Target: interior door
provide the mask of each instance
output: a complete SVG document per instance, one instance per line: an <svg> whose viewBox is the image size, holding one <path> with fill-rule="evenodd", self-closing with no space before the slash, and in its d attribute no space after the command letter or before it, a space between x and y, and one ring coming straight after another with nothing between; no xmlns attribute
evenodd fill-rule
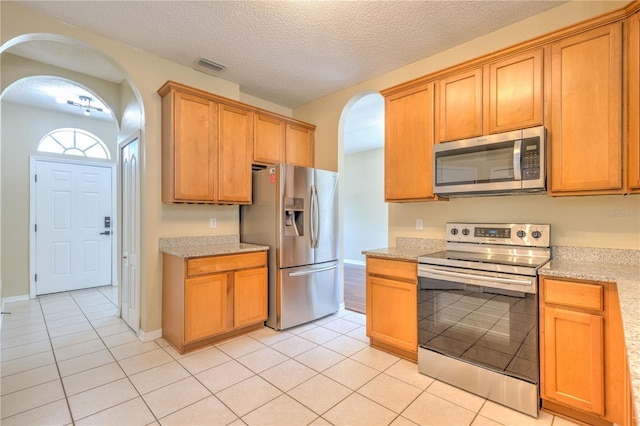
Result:
<svg viewBox="0 0 640 426"><path fill-rule="evenodd" d="M139 265L139 248L140 244L139 235L140 209L139 198L139 142L137 138L121 147L121 183L122 187L121 196L122 250L121 259L120 304L121 317L133 330L137 331L139 327L140 310Z"/></svg>
<svg viewBox="0 0 640 426"><path fill-rule="evenodd" d="M112 284L112 227L106 227L112 216L112 166L88 165L38 160L36 164L35 240L36 244L36 295L108 285Z"/></svg>

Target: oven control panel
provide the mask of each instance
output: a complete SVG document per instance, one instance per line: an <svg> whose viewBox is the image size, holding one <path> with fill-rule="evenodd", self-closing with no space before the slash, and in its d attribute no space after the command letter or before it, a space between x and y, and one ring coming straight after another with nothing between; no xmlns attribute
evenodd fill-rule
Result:
<svg viewBox="0 0 640 426"><path fill-rule="evenodd" d="M546 224L497 224L475 223L446 223L446 242L483 243L538 247L550 247L550 225Z"/></svg>

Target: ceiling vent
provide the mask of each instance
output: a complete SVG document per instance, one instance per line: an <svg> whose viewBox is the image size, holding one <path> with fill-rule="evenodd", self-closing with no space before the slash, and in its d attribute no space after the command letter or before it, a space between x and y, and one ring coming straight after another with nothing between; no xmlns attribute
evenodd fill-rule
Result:
<svg viewBox="0 0 640 426"><path fill-rule="evenodd" d="M196 63L194 69L211 74L213 72L219 72L227 68L227 67L223 65L202 57Z"/></svg>

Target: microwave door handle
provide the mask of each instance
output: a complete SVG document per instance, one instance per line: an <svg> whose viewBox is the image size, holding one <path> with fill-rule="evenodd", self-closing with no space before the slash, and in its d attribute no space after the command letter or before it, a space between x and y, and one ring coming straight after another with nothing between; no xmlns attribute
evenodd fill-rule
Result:
<svg viewBox="0 0 640 426"><path fill-rule="evenodd" d="M517 140L514 142L513 155L513 159L514 181L522 181L522 175L521 152L522 140Z"/></svg>

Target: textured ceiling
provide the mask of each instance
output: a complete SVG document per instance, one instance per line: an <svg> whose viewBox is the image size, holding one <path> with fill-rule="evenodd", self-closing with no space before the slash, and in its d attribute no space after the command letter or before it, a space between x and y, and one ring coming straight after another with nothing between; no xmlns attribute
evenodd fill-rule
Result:
<svg viewBox="0 0 640 426"><path fill-rule="evenodd" d="M210 74L239 84L243 92L287 107L294 108L358 83L450 48L561 4L565 0L435 1L334 1L274 1L94 1L28 1L15 2L66 23L82 28L192 68L202 56L228 68ZM123 74L102 56L83 47L50 40L18 44L9 49L10 53L117 83L123 80ZM384 142L384 104L380 95L367 95L353 105L345 121L344 150L346 154L382 147ZM66 90L69 96L95 96L67 81L47 78L31 78L11 87L2 100L79 114L81 109L56 102L53 92ZM95 112L90 118L111 119L111 115Z"/></svg>
<svg viewBox="0 0 640 426"><path fill-rule="evenodd" d="M192 67L201 56L229 67L214 75L239 84L243 92L292 108L296 107L470 40L559 5L559 1L253 1L17 1L22 5L72 25L83 28L164 58Z"/></svg>

